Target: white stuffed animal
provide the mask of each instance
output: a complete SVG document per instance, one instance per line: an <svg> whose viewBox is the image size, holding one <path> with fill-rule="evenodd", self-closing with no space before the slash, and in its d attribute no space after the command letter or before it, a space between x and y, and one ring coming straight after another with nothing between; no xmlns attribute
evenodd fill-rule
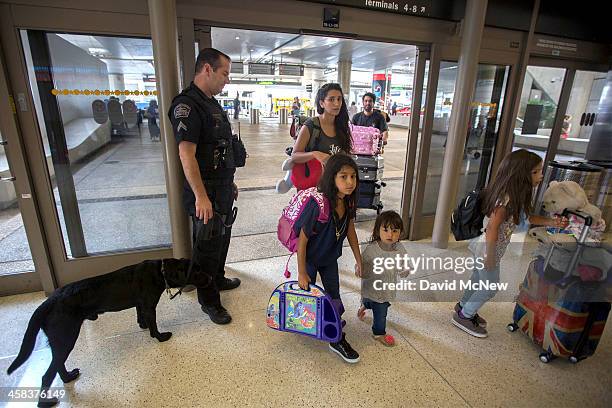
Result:
<svg viewBox="0 0 612 408"><path fill-rule="evenodd" d="M594 225L598 223L601 218L601 210L597 207L589 203L585 192L579 184L573 181L551 181L543 196L543 202L542 209L552 214L561 214L564 209L574 210L591 216L593 220Z"/></svg>
<svg viewBox="0 0 612 408"><path fill-rule="evenodd" d="M290 156L289 158L284 161L281 167L282 170L286 172L284 178L280 180L276 183L276 192L279 194L284 194L288 192L293 186L293 184L291 180L291 176L292 170L294 164Z"/></svg>

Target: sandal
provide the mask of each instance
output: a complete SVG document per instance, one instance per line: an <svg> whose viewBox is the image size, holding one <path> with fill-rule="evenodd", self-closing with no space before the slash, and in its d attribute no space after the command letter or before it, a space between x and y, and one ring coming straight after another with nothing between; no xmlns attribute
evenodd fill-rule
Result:
<svg viewBox="0 0 612 408"><path fill-rule="evenodd" d="M388 334L384 334L386 335L373 335L373 338L388 347L396 346L395 345L395 340L393 336Z"/></svg>
<svg viewBox="0 0 612 408"><path fill-rule="evenodd" d="M366 309L363 305L358 309L357 314L357 316L359 320L364 321L365 317Z"/></svg>

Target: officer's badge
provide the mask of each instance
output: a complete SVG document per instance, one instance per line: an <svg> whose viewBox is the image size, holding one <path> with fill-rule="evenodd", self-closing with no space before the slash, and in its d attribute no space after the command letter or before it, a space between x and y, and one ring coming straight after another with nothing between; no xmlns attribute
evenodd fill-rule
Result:
<svg viewBox="0 0 612 408"><path fill-rule="evenodd" d="M179 103L175 108L174 111L174 115L175 119L183 118L187 118L189 116L191 109L191 107L183 103Z"/></svg>

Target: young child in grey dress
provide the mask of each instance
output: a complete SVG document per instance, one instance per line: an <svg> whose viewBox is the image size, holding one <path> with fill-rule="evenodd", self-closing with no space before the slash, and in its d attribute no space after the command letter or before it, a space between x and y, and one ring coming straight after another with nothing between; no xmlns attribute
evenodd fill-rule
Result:
<svg viewBox="0 0 612 408"><path fill-rule="evenodd" d="M371 241L365 249L362 255L361 279L361 286L362 304L358 311L358 319L363 320L368 309L373 311L373 321L372 330L374 339L387 346L395 346L394 337L386 333L386 321L387 313L391 301L395 299L395 291L388 285L397 283L399 277L405 277L409 274L409 270L400 270L395 260L397 255L403 257L406 253L404 246L398 241L403 230L403 223L400 215L393 211L384 211L377 218L372 235Z"/></svg>

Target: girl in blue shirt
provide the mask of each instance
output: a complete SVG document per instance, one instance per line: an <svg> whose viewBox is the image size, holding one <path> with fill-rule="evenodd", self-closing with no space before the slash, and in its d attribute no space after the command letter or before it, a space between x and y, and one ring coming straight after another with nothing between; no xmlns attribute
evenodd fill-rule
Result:
<svg viewBox="0 0 612 408"><path fill-rule="evenodd" d="M298 262L298 278L299 286L307 291L310 283L316 283L317 271L321 278L326 293L330 296L339 316L343 316L344 308L340 297L338 265L337 260L341 255L343 241L347 237L356 261L355 270L356 274L360 274L362 260L354 222L356 214L356 208L358 180L358 171L356 163L349 156L342 154L337 154L330 157L326 164L317 188L329 201L331 212L329 219L326 223L318 223L319 206L314 200L310 201L294 225L295 231L300 231L297 254ZM349 345L343 332L341 339L338 343L330 343L330 349L340 355L346 362L355 363L359 361L359 354Z"/></svg>

